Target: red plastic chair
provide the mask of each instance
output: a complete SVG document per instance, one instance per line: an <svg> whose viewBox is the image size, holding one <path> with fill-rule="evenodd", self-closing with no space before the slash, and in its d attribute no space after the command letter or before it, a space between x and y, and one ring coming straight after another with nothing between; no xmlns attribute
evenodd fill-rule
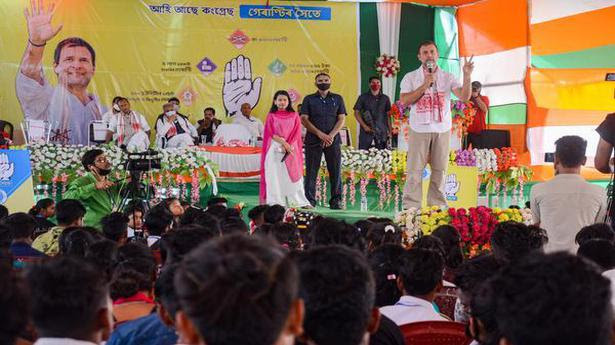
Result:
<svg viewBox="0 0 615 345"><path fill-rule="evenodd" d="M427 321L425 322L419 322L402 325L401 324L400 329L404 337L405 343L407 345L469 345L473 339L468 338L465 333L465 324L446 321Z"/></svg>

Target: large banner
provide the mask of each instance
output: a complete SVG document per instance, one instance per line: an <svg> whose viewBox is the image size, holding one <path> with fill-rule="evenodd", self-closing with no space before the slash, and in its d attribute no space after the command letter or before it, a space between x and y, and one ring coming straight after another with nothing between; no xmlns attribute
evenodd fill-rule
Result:
<svg viewBox="0 0 615 345"><path fill-rule="evenodd" d="M51 1L44 0L42 8L24 0L0 1L3 20L0 24L0 117L13 123L17 133L23 119L44 120L51 129L50 140L61 143L86 144L88 140L88 127L91 121L100 119L110 109L113 96L128 97L132 109L145 115L151 127L169 98L176 97L181 101L180 111L194 123L203 117L204 107L214 107L217 118L223 120L239 111L242 104L247 103L254 108L252 114L263 120L271 106L274 92L280 89L288 90L295 104L300 103L303 97L316 91L313 79L318 72L328 72L332 79L331 91L344 96L347 108L350 112L358 93L357 3L271 1L268 8L263 0L228 1L224 0L192 1L166 0L101 0L95 1L69 0L57 1L54 9ZM349 118L350 130L354 134L354 119Z"/></svg>
<svg viewBox="0 0 615 345"><path fill-rule="evenodd" d="M26 212L32 207L34 200L33 185L31 175L31 171L29 150L0 150L0 204L8 208L9 212Z"/></svg>

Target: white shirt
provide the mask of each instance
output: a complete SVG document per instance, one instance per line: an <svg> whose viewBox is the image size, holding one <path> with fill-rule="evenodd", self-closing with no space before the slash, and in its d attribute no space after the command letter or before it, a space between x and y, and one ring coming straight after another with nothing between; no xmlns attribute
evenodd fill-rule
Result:
<svg viewBox="0 0 615 345"><path fill-rule="evenodd" d="M98 344L92 342L73 339L71 338L40 338L32 345L96 345Z"/></svg>
<svg viewBox="0 0 615 345"><path fill-rule="evenodd" d="M169 122L166 116L161 116L156 122L155 126L158 146L162 148L162 138L166 137L167 132L173 127L175 126L173 122ZM189 134L192 137L198 137L197 129L183 116L177 115L176 120L185 133Z"/></svg>
<svg viewBox="0 0 615 345"><path fill-rule="evenodd" d="M440 315L435 309L432 303L423 299L411 296L402 296L398 302L394 305L381 307L380 312L395 322L399 326L410 323L426 321L449 321Z"/></svg>
<svg viewBox="0 0 615 345"><path fill-rule="evenodd" d="M112 111L114 110L110 110L108 111L102 115L102 120L107 126L108 129L111 121L116 114Z"/></svg>
<svg viewBox="0 0 615 345"><path fill-rule="evenodd" d="M615 292L615 268L611 270L605 271L601 274L605 277L610 280L611 286L611 292ZM615 293L612 293L611 296L611 302L614 313L615 311Z"/></svg>
<svg viewBox="0 0 615 345"><path fill-rule="evenodd" d="M108 127L108 130L113 132L113 139L117 141L117 137L122 133L118 133L120 129L120 117L124 117L124 128L128 130L128 132L132 132L131 127L131 122L125 120L129 119L132 121L138 121L140 125L142 131L146 132L150 130L150 128L147 121L143 115L133 110L130 114L130 118L122 113L118 113L112 117ZM133 134L123 139L126 144L130 139L131 136L136 133L131 133Z"/></svg>
<svg viewBox="0 0 615 345"><path fill-rule="evenodd" d="M549 181L534 185L530 194L530 204L534 223L540 223L540 227L546 230L548 237L548 242L545 247L545 252L568 251L575 254L578 246L574 243L574 238L581 228L598 222L603 222L607 207L606 192L602 187L588 183L579 174L559 174Z"/></svg>
<svg viewBox="0 0 615 345"><path fill-rule="evenodd" d="M435 72L435 81L433 86L427 89L424 93L415 103L411 105L409 120L410 126L413 131L420 133L443 133L451 130L452 125L450 105L451 93L452 90L461 87L461 85L452 74L444 71L438 67ZM406 74L403 78L400 84L400 93L409 93L419 88L423 84L425 77L423 68L422 66L417 69ZM435 91L437 88L437 95Z"/></svg>
<svg viewBox="0 0 615 345"><path fill-rule="evenodd" d="M25 119L48 121L52 131L50 137L50 141L63 144L80 144L89 145L88 128L90 123L96 120L101 120L102 116L106 109L94 94L88 94L89 101L85 105L74 95L63 86L51 86L41 70L42 85L18 71L16 81L16 93L22 109Z"/></svg>
<svg viewBox="0 0 615 345"><path fill-rule="evenodd" d="M262 121L252 116L248 119L242 114L236 114L233 118L233 124L239 124L245 127L249 130L252 137L263 137L264 127Z"/></svg>

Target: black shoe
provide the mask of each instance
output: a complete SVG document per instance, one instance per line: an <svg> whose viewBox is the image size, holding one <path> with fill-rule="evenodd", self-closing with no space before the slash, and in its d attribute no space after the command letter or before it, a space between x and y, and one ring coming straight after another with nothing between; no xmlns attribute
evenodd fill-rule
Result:
<svg viewBox="0 0 615 345"><path fill-rule="evenodd" d="M332 204L330 205L330 209L337 210L343 209L342 208L341 204L339 204L335 203L337 204Z"/></svg>

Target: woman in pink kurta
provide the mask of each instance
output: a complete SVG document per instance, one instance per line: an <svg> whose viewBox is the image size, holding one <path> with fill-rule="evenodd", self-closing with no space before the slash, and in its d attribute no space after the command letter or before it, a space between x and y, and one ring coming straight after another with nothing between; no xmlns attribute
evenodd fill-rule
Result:
<svg viewBox="0 0 615 345"><path fill-rule="evenodd" d="M311 206L305 197L303 183L303 144L301 136L301 123L300 118L292 107L289 94L282 90L275 93L272 107L267 117L264 128L262 153L261 158L261 171L259 199L261 204L277 204L294 207L307 207Z"/></svg>

